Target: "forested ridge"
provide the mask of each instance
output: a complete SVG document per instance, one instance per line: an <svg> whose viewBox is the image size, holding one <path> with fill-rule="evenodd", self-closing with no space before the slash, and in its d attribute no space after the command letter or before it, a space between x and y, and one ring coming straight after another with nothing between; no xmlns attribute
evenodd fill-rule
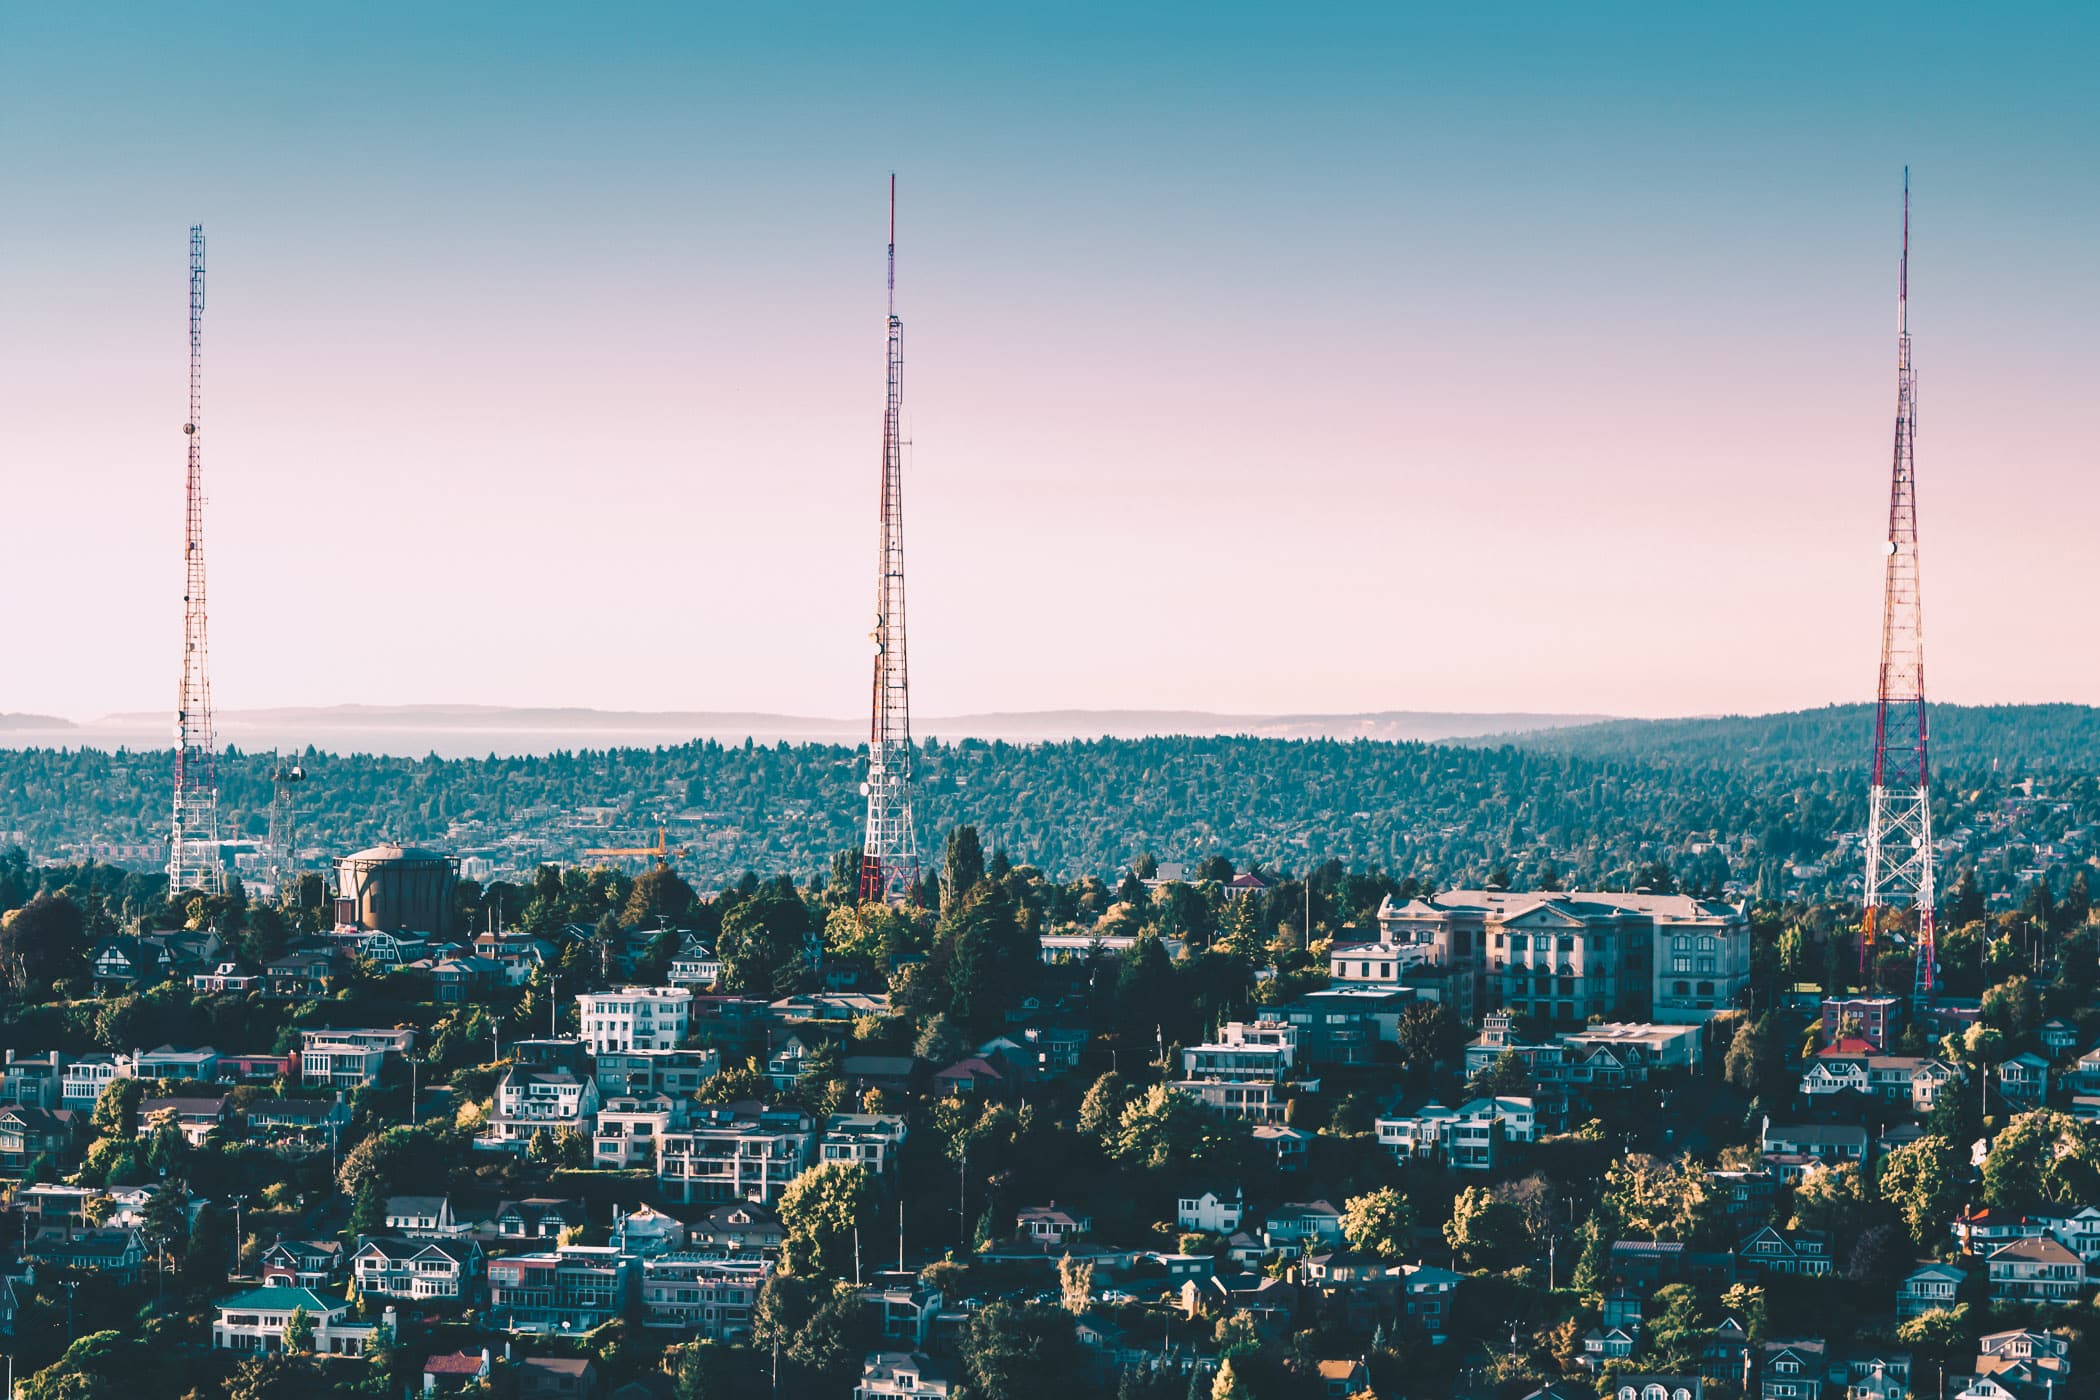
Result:
<svg viewBox="0 0 2100 1400"><path fill-rule="evenodd" d="M1844 854L1834 838L1864 825L1867 706L1754 718L1610 722L1483 745L1181 737L1019 744L974 741L924 745L919 756L919 821L929 847L944 829L973 823L995 844L1055 875L1110 874L1147 852L1170 862L1217 854L1291 870L1329 859L1456 884L1503 874L1608 884L1660 859L1691 889L1772 883L1791 865ZM816 873L858 839L860 756L839 745L705 743L465 760L307 754L311 777L300 792L300 845L316 853L335 854L387 838L488 854L510 869L604 845L647 845L664 823L689 875L708 882L749 870ZM1988 888L2010 889L2039 844L2077 855L2084 828L2100 819L2100 719L2083 706L1934 708L1940 832L1961 832ZM0 749L0 836L50 860L99 844L152 843L164 826L169 763L166 753ZM267 829L269 756L228 751L220 768L228 837L261 840Z"/></svg>

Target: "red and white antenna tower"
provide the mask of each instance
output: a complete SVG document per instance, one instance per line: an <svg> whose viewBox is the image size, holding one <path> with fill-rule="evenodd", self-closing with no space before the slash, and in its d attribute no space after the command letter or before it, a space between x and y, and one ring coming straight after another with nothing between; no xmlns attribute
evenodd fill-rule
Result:
<svg viewBox="0 0 2100 1400"><path fill-rule="evenodd" d="M1865 907L1861 944L1863 982L1875 941L1895 906L1907 901L1916 915L1914 997L1929 1001L1937 988L1934 926L1935 876L1929 784L1927 711L1924 686L1914 447L1916 431L1916 385L1907 320L1907 285L1909 198L1906 166L1898 309L1898 388L1886 561L1884 614L1866 852Z"/></svg>
<svg viewBox="0 0 2100 1400"><path fill-rule="evenodd" d="M168 867L170 893L195 889L216 893L225 885L219 840L216 752L208 673L206 579L203 525L204 498L200 451L201 323L205 304L205 240L202 226L192 226L190 234L190 318L189 413L184 429L188 445L185 543L184 650L175 729L176 742L173 805Z"/></svg>
<svg viewBox="0 0 2100 1400"><path fill-rule="evenodd" d="M867 800L860 885L861 900L903 903L915 897L919 871L912 806L912 747L909 712L903 528L900 415L902 366L901 323L895 308L895 175L890 178L890 233L888 252L887 387L883 422L877 598L874 625L873 687L867 776L862 788Z"/></svg>

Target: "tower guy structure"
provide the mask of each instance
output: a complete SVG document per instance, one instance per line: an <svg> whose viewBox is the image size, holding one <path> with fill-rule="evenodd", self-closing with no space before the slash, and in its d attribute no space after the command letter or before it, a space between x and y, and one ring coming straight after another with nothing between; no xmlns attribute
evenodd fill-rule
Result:
<svg viewBox="0 0 2100 1400"><path fill-rule="evenodd" d="M168 870L170 892L199 889L216 894L224 884L219 835L216 753L208 671L206 576L203 531L204 494L201 472L200 410L202 325L205 302L205 239L202 225L190 230L189 405L184 431L188 443L184 556L184 647L175 728L175 768Z"/></svg>
<svg viewBox="0 0 2100 1400"><path fill-rule="evenodd" d="M280 752L272 758L272 800L269 812L268 843L273 880L281 897L296 872L296 793L306 777L305 768L295 761L286 760Z"/></svg>
<svg viewBox="0 0 2100 1400"><path fill-rule="evenodd" d="M1914 996L1930 1000L1938 986L1934 929L1935 879L1929 784L1927 707L1924 687L1914 444L1916 433L1916 387L1907 314L1909 196L1907 167L1904 176L1902 253L1899 262L1897 399L1886 560L1884 609L1866 850L1865 907L1861 941L1862 972L1868 972L1874 947L1900 904L1908 902L1915 916Z"/></svg>
<svg viewBox="0 0 2100 1400"><path fill-rule="evenodd" d="M895 175L890 180L888 264L887 379L882 435L878 565L868 766L863 792L867 800L859 894L863 901L905 902L913 897L920 876L912 805L913 759L909 709L902 500L901 383L903 360L895 293Z"/></svg>

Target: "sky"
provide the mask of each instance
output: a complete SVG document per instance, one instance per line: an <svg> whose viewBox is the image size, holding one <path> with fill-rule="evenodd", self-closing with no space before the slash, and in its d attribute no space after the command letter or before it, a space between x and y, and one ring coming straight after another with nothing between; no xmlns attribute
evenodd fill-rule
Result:
<svg viewBox="0 0 2100 1400"><path fill-rule="evenodd" d="M172 705L179 666L188 225L210 239L203 420L214 692L219 707L439 702L851 715L866 705L882 394L886 178L897 172L913 706L923 715L1071 707L1278 712L1514 710L1652 715L1766 711L1869 698L1875 674L1894 384L1894 294L1902 167L1913 170L1912 297L1928 692L1939 701L2100 701L2100 653L2086 639L2096 487L2093 227L2100 208L2100 7L1532 5L37 5L0 2L0 552L10 605L0 709L85 717Z"/></svg>

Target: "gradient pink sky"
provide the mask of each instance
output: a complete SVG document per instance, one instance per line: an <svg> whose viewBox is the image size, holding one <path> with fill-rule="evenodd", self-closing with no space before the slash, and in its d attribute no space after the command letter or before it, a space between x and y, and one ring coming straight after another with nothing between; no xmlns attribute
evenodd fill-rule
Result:
<svg viewBox="0 0 2100 1400"><path fill-rule="evenodd" d="M16 638L0 668L0 708L85 716L168 704L178 666L186 229L204 221L211 244L205 431L215 690L219 706L434 701L851 714L864 707L882 363L884 179L899 171L914 701L920 714L1075 706L1247 711L1534 710L1659 714L1774 709L1866 698L1873 684L1893 393L1893 301L1900 167L1914 167L1913 301L1929 690L1941 701L2100 700L2100 659L2083 639L2097 455L2083 418L2095 395L2096 17L2084 6L1936 17L1872 8L1693 15L1671 7L1465 15L1214 10L810 10L793 20L636 8L287 11L262 6L111 18L11 12L0 40L0 149L8 333L0 339L0 508Z"/></svg>

